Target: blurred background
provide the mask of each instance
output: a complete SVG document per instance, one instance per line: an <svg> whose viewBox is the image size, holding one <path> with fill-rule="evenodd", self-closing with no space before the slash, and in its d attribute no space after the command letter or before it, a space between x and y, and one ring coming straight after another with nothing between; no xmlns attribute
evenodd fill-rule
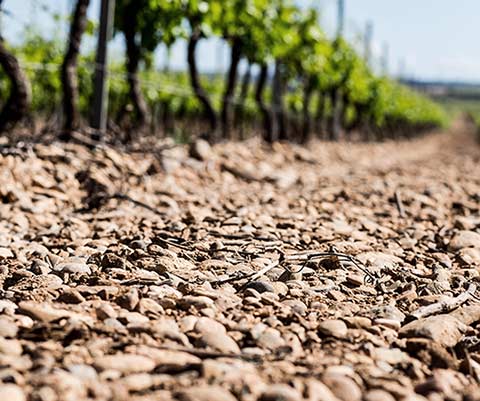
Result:
<svg viewBox="0 0 480 401"><path fill-rule="evenodd" d="M242 139L260 131L278 131L264 134L265 139L287 139L287 135L304 142L314 135L324 139L383 138L444 125L458 114L465 112L475 121L480 114L480 52L476 50L477 18L480 13L480 3L472 0L451 1L437 0L390 2L375 0L216 1L140 1L136 24L139 59L134 71L128 69L124 20L129 0L117 0L112 35L108 48L108 127L119 132L124 140L130 140L133 132L144 130L160 135L170 135L181 141L192 135L206 135L221 128L222 133L212 136ZM34 130L66 125L60 71L64 59L77 0L3 0L0 22L3 37L29 78L32 88L32 112L36 115ZM88 2L85 31L82 36L78 66L79 90L78 108L84 122L90 119L94 92L93 79L100 21L101 0L92 0ZM200 39L195 49L195 62L202 88L207 94L209 105L205 105L192 81L188 60L188 44L195 26L195 17L199 20ZM235 70L235 82L227 82L232 72L232 49L235 36L246 37ZM267 66L263 103L268 104L269 122L256 94L263 63ZM142 100L132 99L131 74L140 87ZM315 78L309 93L305 88L307 75ZM2 92L8 91L8 84L3 76ZM275 18L283 21L283 26L274 28ZM307 24L315 24L319 32L312 32ZM292 13L281 16L280 7ZM293 31L301 38L288 38Z"/></svg>

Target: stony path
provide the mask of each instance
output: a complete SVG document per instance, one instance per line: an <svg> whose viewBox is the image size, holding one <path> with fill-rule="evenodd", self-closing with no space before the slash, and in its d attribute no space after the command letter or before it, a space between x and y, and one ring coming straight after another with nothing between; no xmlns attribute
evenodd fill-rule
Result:
<svg viewBox="0 0 480 401"><path fill-rule="evenodd" d="M267 401L277 400L360 401L480 400L480 290L480 150L465 124L459 121L450 133L434 134L409 142L377 144L312 144L308 149L287 145L275 145L273 151L255 142L219 145L212 149L200 142L188 150L181 147L128 155L106 147L93 153L80 146L41 145L0 151L0 401L110 400Z"/></svg>

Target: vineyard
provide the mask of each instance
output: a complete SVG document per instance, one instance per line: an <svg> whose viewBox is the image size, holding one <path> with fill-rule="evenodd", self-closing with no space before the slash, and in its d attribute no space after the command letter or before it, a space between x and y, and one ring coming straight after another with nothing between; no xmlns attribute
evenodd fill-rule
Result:
<svg viewBox="0 0 480 401"><path fill-rule="evenodd" d="M68 15L59 14L54 2L31 1L61 27L51 36L34 24L25 27L18 41L0 41L0 401L480 401L480 105L473 85L443 84L448 90L439 97L439 86L394 79L377 68L343 32L343 0L338 0L339 28L333 36L323 29L318 11L287 0L72 0ZM229 53L227 71L203 72L201 59L212 56L201 46L213 39L225 45ZM184 43L184 69L169 68L169 52L177 43ZM3 22L16 21L8 0L0 1ZM92 6L101 5L100 19L92 18ZM169 49L159 68L159 48ZM110 52L119 42L121 52Z"/></svg>
<svg viewBox="0 0 480 401"><path fill-rule="evenodd" d="M332 40L327 38L318 23L318 14L313 10L302 10L287 1L185 1L177 0L146 2L117 1L114 23L115 35L123 36L125 43L125 60L113 60L108 67L109 79L108 113L110 130L126 132L156 131L186 139L193 134L202 135L212 142L222 139L243 138L246 131L260 132L266 141L285 140L305 143L314 136L327 139L349 138L360 132L363 139L384 139L444 126L447 120L441 108L428 99L384 76L377 76L358 53L340 36ZM92 112L93 88L92 72L96 70L95 53L79 54L82 37L92 33L93 29L86 13L89 1L79 1L76 5L70 27L70 43L65 53L65 44L57 39L45 39L33 28L28 28L23 43L11 49L11 55L19 59L17 74L2 77L2 87L8 90L10 80L15 78L24 82L12 81L18 112L6 117L15 122L28 115L61 122L62 137L67 140L71 133L85 126ZM230 64L225 78L217 74L206 76L199 73L196 49L201 42L212 37L220 38L230 45ZM179 40L188 40L187 52L188 72L163 72L153 68L152 59L155 49L162 45L169 47ZM247 65L245 73L240 77L239 66L242 61ZM132 135L121 135L127 142ZM25 89L31 87L31 97ZM184 134L186 126L191 132Z"/></svg>

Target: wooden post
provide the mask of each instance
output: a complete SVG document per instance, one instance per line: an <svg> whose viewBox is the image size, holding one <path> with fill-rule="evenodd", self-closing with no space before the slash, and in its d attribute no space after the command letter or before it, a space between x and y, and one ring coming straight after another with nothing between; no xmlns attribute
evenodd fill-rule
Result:
<svg viewBox="0 0 480 401"><path fill-rule="evenodd" d="M92 114L91 125L94 130L93 139L100 140L106 129L107 123L108 93L107 80L107 69L108 41L112 35L114 8L114 0L101 0L100 15L100 25L97 48L95 69L94 86L94 96Z"/></svg>

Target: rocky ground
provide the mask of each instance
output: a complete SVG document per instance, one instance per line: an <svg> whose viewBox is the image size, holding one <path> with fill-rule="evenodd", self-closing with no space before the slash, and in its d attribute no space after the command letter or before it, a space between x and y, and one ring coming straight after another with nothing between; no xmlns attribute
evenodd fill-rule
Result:
<svg viewBox="0 0 480 401"><path fill-rule="evenodd" d="M189 148L163 146L129 154L107 147L91 151L79 145L50 144L0 149L0 401L102 400L265 401L363 401L480 400L480 277L480 149L464 123L448 133L437 133L410 142L375 144L313 144L307 149L290 145L275 145L271 150L256 141L210 147L200 141Z"/></svg>

